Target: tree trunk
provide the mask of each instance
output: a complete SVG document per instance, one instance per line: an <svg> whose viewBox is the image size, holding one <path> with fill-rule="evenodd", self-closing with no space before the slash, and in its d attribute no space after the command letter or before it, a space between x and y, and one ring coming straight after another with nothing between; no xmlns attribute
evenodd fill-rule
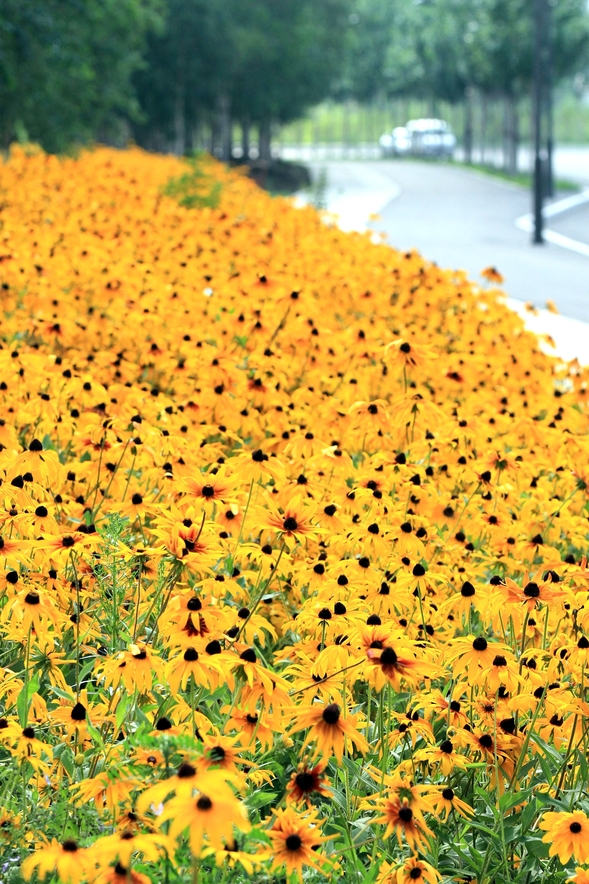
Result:
<svg viewBox="0 0 589 884"><path fill-rule="evenodd" d="M518 170L519 125L519 118L516 98L510 95L505 97L504 112L504 170L509 174L516 175Z"/></svg>
<svg viewBox="0 0 589 884"><path fill-rule="evenodd" d="M465 105L464 128L463 138L464 148L464 161L468 164L472 164L473 138L473 102L474 90L472 86L468 86L465 90Z"/></svg>
<svg viewBox="0 0 589 884"><path fill-rule="evenodd" d="M270 161L271 159L271 124L269 120L264 120L259 127L259 158L263 160Z"/></svg>
<svg viewBox="0 0 589 884"><path fill-rule="evenodd" d="M350 118L350 100L346 99L343 106L342 129L343 157L348 157L351 145Z"/></svg>
<svg viewBox="0 0 589 884"><path fill-rule="evenodd" d="M220 146L219 148L220 134L217 116L213 114L210 124L210 138L209 142L210 146L210 153L214 156L220 156Z"/></svg>
<svg viewBox="0 0 589 884"><path fill-rule="evenodd" d="M217 103L218 119L218 123L220 135L220 146L221 150L220 155L221 159L225 162L229 162L232 155L232 126L230 110L230 101L227 95L223 94L218 97Z"/></svg>
<svg viewBox="0 0 589 884"><path fill-rule="evenodd" d="M178 88L175 100L174 109L174 154L181 156L185 153L186 145L186 132L185 119L184 96L182 88Z"/></svg>
<svg viewBox="0 0 589 884"><path fill-rule="evenodd" d="M195 146L194 137L195 127L187 121L185 125L185 152L189 155L193 153Z"/></svg>
<svg viewBox="0 0 589 884"><path fill-rule="evenodd" d="M485 165L486 159L488 115L488 97L483 93L481 104L481 132L480 155L480 161L482 165Z"/></svg>
<svg viewBox="0 0 589 884"><path fill-rule="evenodd" d="M242 159L245 161L249 160L250 156L250 145L251 123L249 116L247 116L242 119L241 123L242 145Z"/></svg>

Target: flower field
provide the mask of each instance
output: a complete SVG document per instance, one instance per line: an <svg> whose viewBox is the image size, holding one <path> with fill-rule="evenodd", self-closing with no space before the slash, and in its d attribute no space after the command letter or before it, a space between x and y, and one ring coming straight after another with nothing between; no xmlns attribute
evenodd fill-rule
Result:
<svg viewBox="0 0 589 884"><path fill-rule="evenodd" d="M504 304L491 268L484 286L359 234L343 234L326 217L264 194L244 176L203 159L188 167L176 159L99 148L67 160L18 149L0 169L0 523L0 879L7 884L41 880L111 884L331 881L388 884L589 882L588 748L589 576L584 555L589 533L589 372L549 357Z"/></svg>

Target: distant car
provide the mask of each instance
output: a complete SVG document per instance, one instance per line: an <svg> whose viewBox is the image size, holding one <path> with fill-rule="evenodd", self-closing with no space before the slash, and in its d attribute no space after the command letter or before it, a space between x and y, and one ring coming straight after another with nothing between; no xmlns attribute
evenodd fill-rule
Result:
<svg viewBox="0 0 589 884"><path fill-rule="evenodd" d="M383 156L402 156L408 153L411 147L411 142L409 133L407 127L396 127L389 133L383 134L379 140L379 142Z"/></svg>
<svg viewBox="0 0 589 884"><path fill-rule="evenodd" d="M390 133L385 133L379 140L380 145L383 156L403 156L409 154L417 156L444 157L449 159L453 156L456 143L456 139L448 123L442 120L423 118L425 119L410 120L405 127L397 127Z"/></svg>

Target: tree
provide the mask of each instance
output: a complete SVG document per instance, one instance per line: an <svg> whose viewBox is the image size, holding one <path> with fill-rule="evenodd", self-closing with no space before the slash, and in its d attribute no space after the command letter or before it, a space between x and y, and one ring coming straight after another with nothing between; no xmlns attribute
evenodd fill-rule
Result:
<svg viewBox="0 0 589 884"><path fill-rule="evenodd" d="M235 29L229 0L168 0L164 29L149 36L144 66L135 73L134 82L142 114L140 119L133 122L133 129L138 141L146 146L165 150L171 146L180 155L192 146L194 129L201 120L213 121L221 97L227 94L235 75L238 62Z"/></svg>
<svg viewBox="0 0 589 884"><path fill-rule="evenodd" d="M348 25L349 0L169 0L165 30L161 34L150 36L145 68L134 76L144 120L133 127L140 142L150 146L174 145L179 153L189 146L190 138L185 136L202 120L213 128L213 139L220 142L224 158L230 158L232 119L241 122L246 136L252 123L259 127L262 153L268 155L271 124L295 119L326 96L340 68L344 35Z"/></svg>
<svg viewBox="0 0 589 884"><path fill-rule="evenodd" d="M146 33L159 24L158 0L0 0L0 142L4 148L16 137L27 137L51 151L65 150L73 142L84 142L98 135L106 137L114 133L124 117L135 114L138 109L131 83L131 74L141 63Z"/></svg>
<svg viewBox="0 0 589 884"><path fill-rule="evenodd" d="M258 124L260 131L260 154L269 159L270 129L272 122L286 123L303 115L306 109L326 97L341 69L343 44L348 26L349 0L267 0L246 3L239 1L235 7L239 31L240 59L239 74L234 81L231 97L235 114L245 127L250 121Z"/></svg>
<svg viewBox="0 0 589 884"><path fill-rule="evenodd" d="M414 96L429 99L434 114L437 101L465 104L464 147L468 158L472 141L472 103L475 89L486 99L502 99L505 107L505 134L507 167L515 172L519 128L519 102L530 94L533 69L533 0L382 0L357 0L355 11L357 22L354 35L347 40L346 67L348 88L358 100L371 100L381 94ZM585 0L551 0L554 74L555 82L579 70L587 60L589 49L589 16Z"/></svg>
<svg viewBox="0 0 589 884"><path fill-rule="evenodd" d="M349 26L345 40L345 62L342 76L333 95L344 99L353 98L360 102L369 102L390 92L392 71L389 61L389 53L399 15L399 0L358 0L348 18ZM398 41L394 42L398 50Z"/></svg>

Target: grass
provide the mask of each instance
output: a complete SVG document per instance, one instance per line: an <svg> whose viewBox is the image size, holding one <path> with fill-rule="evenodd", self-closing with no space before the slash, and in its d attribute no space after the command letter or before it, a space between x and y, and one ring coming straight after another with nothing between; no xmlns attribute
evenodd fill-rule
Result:
<svg viewBox="0 0 589 884"><path fill-rule="evenodd" d="M531 173L518 171L515 175L504 170L488 164L466 163L457 163L487 175L507 181L526 188L531 188L533 177ZM580 189L578 184L566 179L557 178L554 182L554 187L555 191L570 192L575 192Z"/></svg>

